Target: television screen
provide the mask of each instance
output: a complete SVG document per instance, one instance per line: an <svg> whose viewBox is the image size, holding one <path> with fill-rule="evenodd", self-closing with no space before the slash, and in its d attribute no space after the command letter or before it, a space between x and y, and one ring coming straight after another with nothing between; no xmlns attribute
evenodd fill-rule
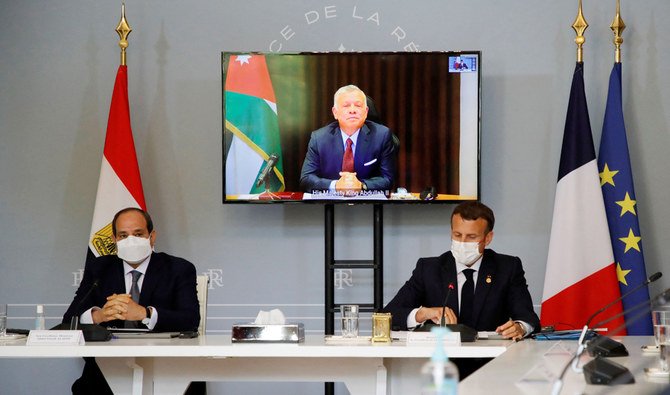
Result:
<svg viewBox="0 0 670 395"><path fill-rule="evenodd" d="M223 125L223 203L332 202L435 203L480 199L479 175L481 51L476 51L442 52L291 53L222 53ZM336 102L334 95L341 88Z"/></svg>

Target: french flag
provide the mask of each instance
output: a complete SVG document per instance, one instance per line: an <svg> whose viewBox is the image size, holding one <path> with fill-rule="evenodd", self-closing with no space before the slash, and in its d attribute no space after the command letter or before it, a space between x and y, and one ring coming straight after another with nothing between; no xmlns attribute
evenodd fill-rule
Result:
<svg viewBox="0 0 670 395"><path fill-rule="evenodd" d="M583 62L577 62L573 77L563 139L544 286L540 321L543 326L552 325L557 329L580 329L591 314L619 297L620 293L600 183L584 87ZM600 321L622 312L622 303L617 303L597 317ZM623 317L610 321L606 326L608 330L623 326Z"/></svg>
<svg viewBox="0 0 670 395"><path fill-rule="evenodd" d="M102 255L116 254L116 247L112 238L111 223L114 215L123 208L130 207L136 207L146 210L146 206L140 174L131 127L128 95L127 66L121 65L118 70L111 101L107 130L101 167L87 255L87 261Z"/></svg>

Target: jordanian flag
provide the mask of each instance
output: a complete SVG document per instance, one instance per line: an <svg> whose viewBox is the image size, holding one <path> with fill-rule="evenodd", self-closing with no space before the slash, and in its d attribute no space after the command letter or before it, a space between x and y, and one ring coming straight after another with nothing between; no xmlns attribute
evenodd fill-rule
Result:
<svg viewBox="0 0 670 395"><path fill-rule="evenodd" d="M112 228L111 223L114 215L123 208L130 207L138 207L146 211L146 207L130 121L129 103L128 99L127 66L121 65L118 70L111 101L108 123L92 224L87 257L87 261L102 255L116 254L116 247L112 238Z"/></svg>
<svg viewBox="0 0 670 395"><path fill-rule="evenodd" d="M279 159L268 179L268 189L273 192L283 191L285 187L276 100L264 55L232 55L229 60L225 82L225 131L232 134L233 138L227 152L225 166L226 170L225 195L256 194L265 192L265 184L256 187L256 182L270 155L275 154Z"/></svg>

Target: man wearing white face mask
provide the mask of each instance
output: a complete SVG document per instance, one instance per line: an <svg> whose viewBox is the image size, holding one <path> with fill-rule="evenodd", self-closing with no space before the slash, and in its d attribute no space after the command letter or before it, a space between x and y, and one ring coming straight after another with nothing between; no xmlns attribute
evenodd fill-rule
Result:
<svg viewBox="0 0 670 395"><path fill-rule="evenodd" d="M196 273L194 265L187 261L164 253L153 252L156 235L151 218L145 211L135 208L126 208L117 213L112 222L112 232L117 248L117 255L102 256L87 264L84 270L84 276L73 301L63 317L63 323L69 323L73 316L78 316L82 324L93 323L109 327L125 328L146 328L156 331L195 331L198 327L200 318L196 287ZM82 376L72 387L73 393L112 393L92 358L87 360Z"/></svg>
<svg viewBox="0 0 670 395"><path fill-rule="evenodd" d="M462 323L479 331L495 331L507 338L521 339L540 328L539 319L534 311L520 258L501 254L486 248L493 238L494 215L490 208L479 202L465 202L455 207L451 219L451 250L437 257L419 259L411 277L383 310L393 314L393 327L403 330L428 322L440 323L446 297L445 320L448 324Z"/></svg>

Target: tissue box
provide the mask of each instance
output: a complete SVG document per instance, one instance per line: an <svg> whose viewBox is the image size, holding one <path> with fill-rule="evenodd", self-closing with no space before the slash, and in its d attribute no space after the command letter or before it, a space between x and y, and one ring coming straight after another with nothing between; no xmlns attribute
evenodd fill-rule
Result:
<svg viewBox="0 0 670 395"><path fill-rule="evenodd" d="M232 343L295 343L304 342L305 337L304 332L304 325L301 323L291 323L287 324L235 324L232 328Z"/></svg>

